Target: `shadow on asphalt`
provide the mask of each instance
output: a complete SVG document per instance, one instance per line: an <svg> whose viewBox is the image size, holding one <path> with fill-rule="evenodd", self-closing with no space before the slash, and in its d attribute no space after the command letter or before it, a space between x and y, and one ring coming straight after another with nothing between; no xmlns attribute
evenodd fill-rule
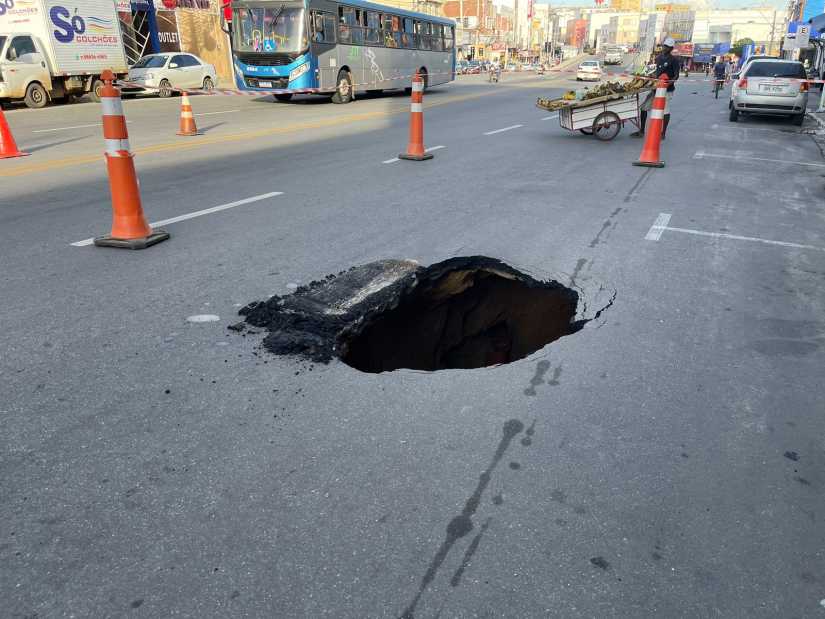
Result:
<svg viewBox="0 0 825 619"><path fill-rule="evenodd" d="M38 144L21 149L29 153L32 153L58 146L79 141L93 136L95 134L87 134L85 135L72 137L72 138L49 143L43 144Z"/></svg>

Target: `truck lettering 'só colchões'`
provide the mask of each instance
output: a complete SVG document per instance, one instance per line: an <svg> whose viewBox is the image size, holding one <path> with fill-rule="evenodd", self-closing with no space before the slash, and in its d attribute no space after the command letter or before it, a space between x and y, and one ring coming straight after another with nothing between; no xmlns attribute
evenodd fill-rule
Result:
<svg viewBox="0 0 825 619"><path fill-rule="evenodd" d="M51 101L62 101L88 93L97 101L103 85L99 75L107 68L119 77L125 76L128 70L122 36L114 2L105 0L0 0L0 102L23 100L28 107L41 108Z"/></svg>

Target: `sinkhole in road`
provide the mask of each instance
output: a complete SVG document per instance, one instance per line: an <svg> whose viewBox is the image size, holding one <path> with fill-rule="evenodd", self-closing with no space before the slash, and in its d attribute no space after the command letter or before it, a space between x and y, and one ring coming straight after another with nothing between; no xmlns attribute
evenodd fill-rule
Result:
<svg viewBox="0 0 825 619"><path fill-rule="evenodd" d="M417 274L415 285L401 291L396 304L371 313L363 322L339 335L341 359L350 366L365 372L376 373L404 368L429 371L449 369L471 369L509 363L525 357L554 341L577 330L581 326L574 321L578 302L578 293L554 281L539 281L504 264L487 258L458 259L430 267Z"/></svg>
<svg viewBox="0 0 825 619"><path fill-rule="evenodd" d="M553 280L541 281L492 257L472 256L452 258L426 267L409 260L383 260L352 268L299 287L295 292L248 305L239 311L246 321L229 327L238 332L252 326L268 330L262 347L275 354L296 356L324 364L336 357L348 365L363 372L380 373L404 368L427 371L479 368L509 363L523 358L562 337L580 330L589 320L579 316L580 293Z"/></svg>

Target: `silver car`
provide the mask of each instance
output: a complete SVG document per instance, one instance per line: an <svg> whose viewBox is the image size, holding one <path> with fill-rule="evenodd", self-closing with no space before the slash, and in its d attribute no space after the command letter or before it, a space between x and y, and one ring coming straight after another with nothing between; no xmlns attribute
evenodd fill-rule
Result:
<svg viewBox="0 0 825 619"><path fill-rule="evenodd" d="M212 90L216 82L216 72L214 66L204 62L198 57L193 54L185 53L162 53L143 56L129 71L126 80L127 84L121 89L124 94L155 93L162 97L169 97L176 91L184 89L195 89Z"/></svg>
<svg viewBox="0 0 825 619"><path fill-rule="evenodd" d="M807 76L803 64L797 61L774 59L756 59L748 64L733 83L731 91L729 121L736 122L741 113L772 115L786 115L792 118L795 125L802 125L804 120L808 96Z"/></svg>

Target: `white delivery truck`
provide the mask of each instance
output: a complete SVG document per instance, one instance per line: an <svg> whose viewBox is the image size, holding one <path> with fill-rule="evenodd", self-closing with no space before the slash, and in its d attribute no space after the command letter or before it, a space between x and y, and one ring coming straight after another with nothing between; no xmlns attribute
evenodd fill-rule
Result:
<svg viewBox="0 0 825 619"><path fill-rule="evenodd" d="M110 69L119 77L125 76L128 70L121 30L113 0L0 0L0 103L22 99L29 108L41 108L50 101L68 101L74 96L89 93L97 101L103 84L99 76L104 69Z"/></svg>

